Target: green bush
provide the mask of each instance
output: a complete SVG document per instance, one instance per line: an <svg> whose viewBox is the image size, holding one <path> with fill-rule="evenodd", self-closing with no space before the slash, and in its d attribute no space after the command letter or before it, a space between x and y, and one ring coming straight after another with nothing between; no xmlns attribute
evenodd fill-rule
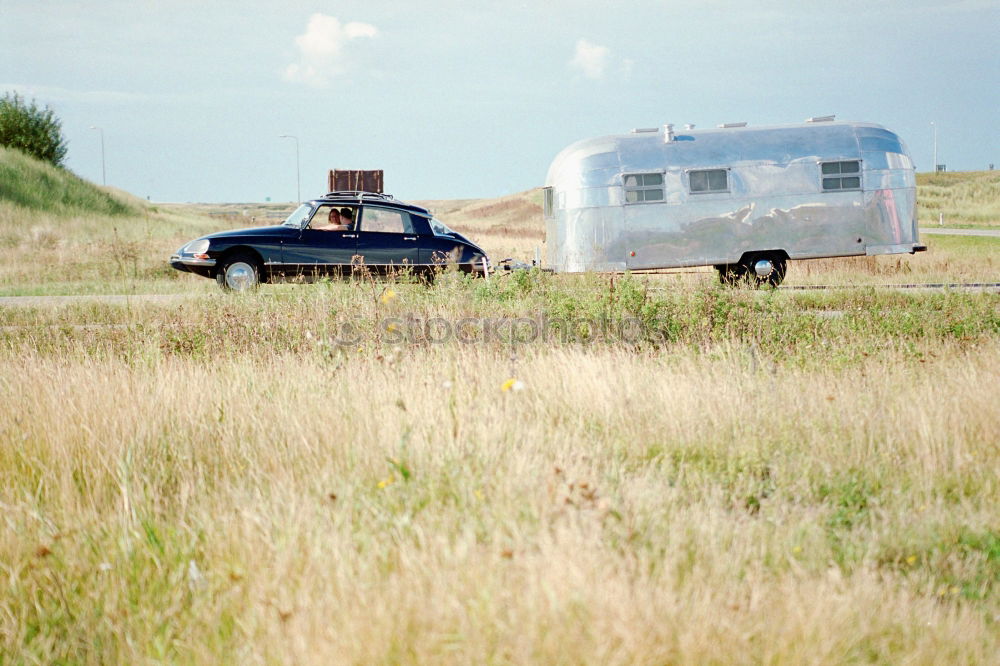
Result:
<svg viewBox="0 0 1000 666"><path fill-rule="evenodd" d="M0 145L17 149L56 166L61 166L67 151L66 141L62 134L60 121L49 107L39 108L33 99L30 103L16 93L7 93L0 100Z"/></svg>

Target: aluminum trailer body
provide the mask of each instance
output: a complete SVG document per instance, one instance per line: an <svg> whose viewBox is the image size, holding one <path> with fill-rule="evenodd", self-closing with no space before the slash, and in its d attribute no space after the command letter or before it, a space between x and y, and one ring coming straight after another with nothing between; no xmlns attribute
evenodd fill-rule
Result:
<svg viewBox="0 0 1000 666"><path fill-rule="evenodd" d="M619 271L714 265L725 275L728 269L750 271L761 257L780 264L783 277L785 260L916 252L925 249L918 240L914 165L903 141L894 133L873 123L807 121L801 124L765 127L729 127L674 132L672 125L576 142L562 151L551 164L543 191L546 222L547 267L558 272Z"/></svg>

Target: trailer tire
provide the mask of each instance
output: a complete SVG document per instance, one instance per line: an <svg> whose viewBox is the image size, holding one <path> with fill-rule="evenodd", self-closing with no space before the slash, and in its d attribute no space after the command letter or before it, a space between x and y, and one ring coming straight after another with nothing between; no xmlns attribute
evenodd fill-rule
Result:
<svg viewBox="0 0 1000 666"><path fill-rule="evenodd" d="M742 257L739 263L731 264L716 265L715 267L719 274L719 280L723 285L731 287L745 286L751 288L776 287L781 284L785 276L787 265L786 256L782 253L772 252L774 253L759 253L749 254ZM762 275L757 272L757 263L766 260L770 265L770 271Z"/></svg>
<svg viewBox="0 0 1000 666"><path fill-rule="evenodd" d="M729 287L736 287L742 282L746 275L746 267L741 264L727 264L714 266L718 272L720 283Z"/></svg>
<svg viewBox="0 0 1000 666"><path fill-rule="evenodd" d="M785 255L776 253L763 253L745 256L741 262L743 276L751 287L758 288L767 287L776 288L781 284L786 274L787 264ZM770 266L770 271L763 274L759 272L759 262L768 262Z"/></svg>

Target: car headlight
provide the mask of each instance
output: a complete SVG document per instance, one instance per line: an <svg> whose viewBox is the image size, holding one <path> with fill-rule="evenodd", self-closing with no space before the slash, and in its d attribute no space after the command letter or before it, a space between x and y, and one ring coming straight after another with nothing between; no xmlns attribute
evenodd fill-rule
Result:
<svg viewBox="0 0 1000 666"><path fill-rule="evenodd" d="M184 246L181 251L182 253L196 255L201 255L206 254L210 244L210 241L206 239L200 239L191 242Z"/></svg>

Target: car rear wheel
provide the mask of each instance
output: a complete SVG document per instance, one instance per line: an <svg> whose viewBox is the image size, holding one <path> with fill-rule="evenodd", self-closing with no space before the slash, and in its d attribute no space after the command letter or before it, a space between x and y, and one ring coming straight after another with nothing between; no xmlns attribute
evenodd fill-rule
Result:
<svg viewBox="0 0 1000 666"><path fill-rule="evenodd" d="M241 293L256 289L260 282L260 271L257 261L253 257L246 254L237 254L226 257L223 261L221 268L218 272L216 278L218 283L223 290Z"/></svg>

